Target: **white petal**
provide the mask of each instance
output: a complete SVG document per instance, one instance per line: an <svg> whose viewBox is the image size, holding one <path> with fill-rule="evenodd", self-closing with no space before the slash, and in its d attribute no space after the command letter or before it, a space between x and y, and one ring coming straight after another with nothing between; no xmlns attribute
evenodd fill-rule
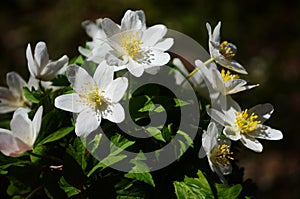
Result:
<svg viewBox="0 0 300 199"><path fill-rule="evenodd" d="M255 106L250 109L249 110L249 114L256 113L254 114L258 115L258 118L257 119L263 123L264 122L271 117L271 113L272 114L274 110L273 106L269 103L264 103L266 104L259 104Z"/></svg>
<svg viewBox="0 0 300 199"><path fill-rule="evenodd" d="M103 30L107 36L108 37L110 37L116 34L120 33L120 27L114 22L110 19L109 18L105 18L101 21L101 25L103 29Z"/></svg>
<svg viewBox="0 0 300 199"><path fill-rule="evenodd" d="M224 95L226 94L225 91L225 85L222 77L220 73L217 69L211 69L211 73L213 82L211 83L214 85L212 85L216 90L220 92Z"/></svg>
<svg viewBox="0 0 300 199"><path fill-rule="evenodd" d="M128 10L127 10L123 17L121 21L121 31L135 30L144 29L146 25L145 22L145 15L143 11L141 10L134 11Z"/></svg>
<svg viewBox="0 0 300 199"><path fill-rule="evenodd" d="M133 76L138 77L142 76L143 72L144 72L144 68L143 65L141 65L137 63L134 61L129 61L127 65L126 66L128 70Z"/></svg>
<svg viewBox="0 0 300 199"><path fill-rule="evenodd" d="M232 140L236 141L240 139L241 138L240 131L234 127L230 126L226 126L223 131L223 132L226 136L227 137Z"/></svg>
<svg viewBox="0 0 300 199"><path fill-rule="evenodd" d="M223 66L224 67L239 73L244 74L248 74L245 68L240 64L234 60L232 60L228 61L223 55L219 56L214 58L216 58L216 62Z"/></svg>
<svg viewBox="0 0 300 199"><path fill-rule="evenodd" d="M34 133L32 139L34 145L34 143L40 131L42 121L43 107L44 106L40 106L36 112L34 117L32 121L33 133Z"/></svg>
<svg viewBox="0 0 300 199"><path fill-rule="evenodd" d="M252 134L257 138L269 140L279 140L283 138L283 135L281 131L274 129L268 126L262 125L261 124L259 129L258 127Z"/></svg>
<svg viewBox="0 0 300 199"><path fill-rule="evenodd" d="M99 127L101 121L101 117L96 115L96 112L89 108L87 108L79 114L76 121L75 130L76 135L81 137L85 137L87 136Z"/></svg>
<svg viewBox="0 0 300 199"><path fill-rule="evenodd" d="M49 60L49 57L47 49L45 42L38 42L35 48L34 57L37 64L40 68L40 71L42 71L44 67L48 64Z"/></svg>
<svg viewBox="0 0 300 199"><path fill-rule="evenodd" d="M14 136L18 137L21 140L27 145L31 147L33 146L34 140L33 141L34 134L33 129L32 122L28 117L28 115L25 110L23 112L23 109L18 109L14 114L12 119L10 123L11 129L12 133L13 131Z"/></svg>
<svg viewBox="0 0 300 199"><path fill-rule="evenodd" d="M242 136L240 140L241 141L243 145L252 150L256 152L262 152L263 148L262 144L257 140L254 138L246 136Z"/></svg>
<svg viewBox="0 0 300 199"><path fill-rule="evenodd" d="M14 97L11 93L11 92L8 88L2 87L0 85L0 100L4 99L7 100L13 100L14 98Z"/></svg>
<svg viewBox="0 0 300 199"><path fill-rule="evenodd" d="M7 73L7 82L9 89L15 97L19 97L19 98L23 96L23 87L27 86L26 83L20 75L14 72L9 72L11 73Z"/></svg>
<svg viewBox="0 0 300 199"><path fill-rule="evenodd" d="M83 99L79 97L80 96L76 93L70 93L72 94L67 94L56 97L55 102L55 107L56 107L63 110L75 113L78 113L82 111L86 108L83 103Z"/></svg>
<svg viewBox="0 0 300 199"><path fill-rule="evenodd" d="M162 51L166 51L170 49L173 45L174 43L174 39L172 38L166 38L164 39L163 39L157 43L154 47L156 49L158 49Z"/></svg>
<svg viewBox="0 0 300 199"><path fill-rule="evenodd" d="M212 109L207 109L207 112L210 117L220 124L224 126L225 126L226 118L225 119L225 114L215 109L214 109L210 108Z"/></svg>
<svg viewBox="0 0 300 199"><path fill-rule="evenodd" d="M212 37L212 40L215 42L220 43L220 32L221 26L221 22L220 20L214 29Z"/></svg>
<svg viewBox="0 0 300 199"><path fill-rule="evenodd" d="M93 79L87 72L87 71L80 67L76 65L70 65L67 69L67 76L72 88L78 93L82 93L84 94L89 91L94 87L96 86L96 82Z"/></svg>
<svg viewBox="0 0 300 199"><path fill-rule="evenodd" d="M124 95L128 86L128 79L124 77L120 77L112 81L111 83L107 88L105 95L109 98L110 98L113 103L118 102L119 102Z"/></svg>
<svg viewBox="0 0 300 199"><path fill-rule="evenodd" d="M162 66L166 64L170 61L170 55L167 53L165 53L159 50L153 49L152 48L150 55L150 65L153 66Z"/></svg>
<svg viewBox="0 0 300 199"><path fill-rule="evenodd" d="M14 136L13 136L12 132L5 129L1 129L0 127L0 150L4 155L8 156L15 157L26 151L30 150L32 148L28 146L20 140Z"/></svg>
<svg viewBox="0 0 300 199"><path fill-rule="evenodd" d="M33 57L31 47L29 43L26 50L26 55L29 72L30 72L31 76L36 77L37 77L38 73L39 73L39 69L36 62Z"/></svg>
<svg viewBox="0 0 300 199"><path fill-rule="evenodd" d="M124 121L125 117L125 113L123 107L122 108L121 104L117 103L116 104L112 104L109 108L110 111L105 113L104 115L103 113L103 118L104 118L110 121L115 123L119 123L123 121Z"/></svg>
<svg viewBox="0 0 300 199"><path fill-rule="evenodd" d="M143 43L142 46L145 47L151 47L153 46L164 37L167 31L167 30L166 26L162 25L155 25L146 29L143 34L142 39Z"/></svg>
<svg viewBox="0 0 300 199"><path fill-rule="evenodd" d="M51 80L58 74L59 74L63 73L66 68L64 67L68 62L69 59L68 58L65 54L64 56L59 59L59 60L48 63L45 67L41 73L42 80L46 81L50 81Z"/></svg>
<svg viewBox="0 0 300 199"><path fill-rule="evenodd" d="M89 36L92 38L94 38L94 36L95 36L99 29L99 27L94 23L89 20L86 20L81 23L81 24L84 29L85 27L86 32L88 35Z"/></svg>
<svg viewBox="0 0 300 199"><path fill-rule="evenodd" d="M98 66L96 70L93 78L97 84L100 91L102 90L106 90L106 89L111 82L113 81L114 73L114 67L107 64L105 60L98 65Z"/></svg>
<svg viewBox="0 0 300 199"><path fill-rule="evenodd" d="M203 135L202 133L202 145L207 154L210 153L213 148L213 147L217 145L218 132L219 132L217 128L215 123L211 122L208 126L207 131L204 131Z"/></svg>

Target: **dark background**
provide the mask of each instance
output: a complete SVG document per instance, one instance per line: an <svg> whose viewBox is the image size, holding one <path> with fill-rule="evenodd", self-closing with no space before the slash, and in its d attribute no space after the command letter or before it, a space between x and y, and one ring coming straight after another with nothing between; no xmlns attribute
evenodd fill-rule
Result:
<svg viewBox="0 0 300 199"><path fill-rule="evenodd" d="M78 55L78 46L83 45L85 41L90 39L81 27L81 22L87 19L94 20L101 17L109 17L119 23L126 9L144 9L148 26L159 23L165 24L168 28L182 32L195 39L207 49L207 32L204 24L209 21L214 27L220 19L222 22L221 37L238 45L237 59L245 66L249 73L248 80L254 83L259 83L260 87L248 92L242 93L234 96L244 108L258 104L269 102L274 105L275 111L267 124L283 131L284 139L280 141L262 141L264 148L264 152L258 154L245 149L237 159L240 166L245 168L245 178L252 178L258 187L258 198L300 198L300 168L299 144L300 132L299 124L300 102L299 78L300 72L300 2L272 0L268 1L256 0L233 1L201 0L142 0L101 0L97 1L85 0L44 1L40 0L1 0L0 13L0 85L4 86L6 73L10 71L17 71L27 80L29 76L25 54L25 50L28 43L34 46L37 42L42 40L47 43L50 56L54 60L66 54L71 58Z"/></svg>

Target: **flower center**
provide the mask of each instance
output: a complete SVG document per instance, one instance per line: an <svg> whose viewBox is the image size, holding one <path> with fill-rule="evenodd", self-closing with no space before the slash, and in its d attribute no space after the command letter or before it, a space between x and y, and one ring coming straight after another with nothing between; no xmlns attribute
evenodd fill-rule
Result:
<svg viewBox="0 0 300 199"><path fill-rule="evenodd" d="M229 60L233 57L234 57L237 51L237 47L233 44L226 41L224 41L220 44L219 51L227 60Z"/></svg>
<svg viewBox="0 0 300 199"><path fill-rule="evenodd" d="M84 92L87 94L81 95L83 94L78 95L83 99L82 102L85 105L93 108L98 115L101 112L106 110L110 104L111 104L110 99L104 97L104 95L105 91L99 91L98 86L94 86L88 92Z"/></svg>
<svg viewBox="0 0 300 199"><path fill-rule="evenodd" d="M250 132L256 129L258 124L262 122L256 119L259 117L254 113L252 113L249 117L248 112L248 111L246 108L245 111L235 113L236 117L236 121L234 123L240 130L243 134Z"/></svg>
<svg viewBox="0 0 300 199"><path fill-rule="evenodd" d="M224 144L219 144L212 149L210 157L212 162L215 164L228 165L230 165L230 160L234 160L233 156L233 152L230 152L230 145Z"/></svg>
<svg viewBox="0 0 300 199"><path fill-rule="evenodd" d="M126 35L125 33L121 35L121 45L123 49L124 50L126 51L128 55L134 59L137 54L138 54L141 49L141 47L140 45L144 43L140 40L140 38L137 31L135 36L131 30L130 33Z"/></svg>
<svg viewBox="0 0 300 199"><path fill-rule="evenodd" d="M231 74L229 70L228 69L225 74L225 70L223 69L222 69L221 72L222 77L224 82L231 81L229 80L234 80L239 78L239 75L235 74Z"/></svg>

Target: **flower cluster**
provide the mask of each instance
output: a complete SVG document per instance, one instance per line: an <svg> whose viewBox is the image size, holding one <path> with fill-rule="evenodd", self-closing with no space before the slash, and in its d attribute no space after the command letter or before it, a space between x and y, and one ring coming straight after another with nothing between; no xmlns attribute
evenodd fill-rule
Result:
<svg viewBox="0 0 300 199"><path fill-rule="evenodd" d="M210 92L211 101L213 106L206 111L211 118L211 122L202 137L202 144L207 156L211 169L217 173L222 181L226 181L222 175L230 174L232 169L230 162L233 158L233 154L230 150L231 144L230 140L235 141L240 140L244 146L256 152L262 152L263 147L257 139L280 140L283 136L281 131L273 129L263 124L271 115L274 109L272 105L268 103L257 105L249 109L242 110L236 101L234 101L230 95L243 91L257 87L259 84L251 85L247 85L247 81L241 79L239 74L248 74L243 66L233 59L238 48L233 44L226 41L220 42L220 33L221 23L220 21L212 32L211 27L208 23L206 24L209 37L209 47L210 59L203 63L201 60L196 60L195 63L196 68L190 74L182 67L182 63L177 60L173 63L180 69L183 69L189 79L196 87L199 83L204 81ZM217 63L222 67L220 71L213 62ZM181 79L176 83L181 83L185 80ZM177 78L178 80L178 73L176 73Z"/></svg>
<svg viewBox="0 0 300 199"><path fill-rule="evenodd" d="M87 69L83 63L79 64L74 59L70 61L66 55L55 61L50 60L45 42L37 42L33 52L29 43L27 47L26 54L30 76L28 83L14 71L7 74L7 82L8 88L0 87L0 114L14 112L10 124L11 130L0 128L0 150L4 155L15 157L27 151L33 150L40 131L45 131L41 126L46 114L50 104L55 111L65 113L64 111L73 113L74 121L70 119L75 127L75 135L84 139L101 127L101 121L106 120L112 123L120 123L124 121L126 115L121 102L130 83L126 77L121 77L120 72L128 72L136 78L141 77L145 72L154 75L159 73L159 69L170 62L172 56L167 52L174 45L174 38L166 38L167 30L166 26L160 24L149 27L146 26L145 14L142 10L135 11L127 10L119 25L109 18L99 19L95 23L90 21L84 21L82 25L92 40L86 43L86 47L79 47L80 57L87 64L91 63L96 67L92 71ZM211 102L211 108L206 110L211 119L206 131L202 133L202 146L207 156L210 168L217 173L222 181L226 181L223 175L230 174L232 170L231 163L235 156L231 150L231 142L240 140L244 146L256 152L262 152L263 146L257 139L277 140L282 139L282 132L263 124L270 117L274 107L270 104L260 104L248 109L243 109L232 99L231 95L257 87L259 84L249 85L241 76L247 74L245 68L233 59L237 51L237 47L233 44L226 41L220 42L220 21L212 32L211 26L207 24L209 40L209 59L203 62L199 59L195 60L195 67L194 71L188 71L179 58L174 58L172 64L176 66L175 77L176 83L184 88L186 84L191 83L197 92L202 93L206 86L209 91ZM62 88L55 84L62 76L68 83ZM161 141L166 141L157 128L154 136ZM49 135L48 139L44 143L56 140L65 135L58 135L55 139ZM35 95L46 102L44 103L35 98ZM43 134L39 140L45 139Z"/></svg>

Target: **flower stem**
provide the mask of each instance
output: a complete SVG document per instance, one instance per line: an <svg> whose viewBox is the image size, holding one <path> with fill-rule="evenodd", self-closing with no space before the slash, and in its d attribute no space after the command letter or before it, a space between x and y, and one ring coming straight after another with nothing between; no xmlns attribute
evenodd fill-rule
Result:
<svg viewBox="0 0 300 199"><path fill-rule="evenodd" d="M203 65L206 65L214 61L215 59L216 58L212 57L203 63L205 64Z"/></svg>

